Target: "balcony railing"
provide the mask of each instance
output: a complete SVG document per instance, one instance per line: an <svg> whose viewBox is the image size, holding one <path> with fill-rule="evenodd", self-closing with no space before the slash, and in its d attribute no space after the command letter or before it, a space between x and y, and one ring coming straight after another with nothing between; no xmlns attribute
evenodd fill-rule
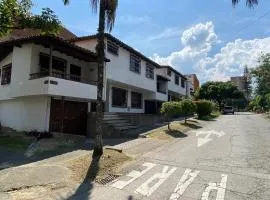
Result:
<svg viewBox="0 0 270 200"><path fill-rule="evenodd" d="M50 72L44 71L42 72L41 72L30 74L30 80L35 79L43 78L48 76L63 79L78 82L87 84L96 85L97 85L97 81L95 81L87 79L83 79L83 77L76 75L72 74L68 74L56 72L52 72L50 76L49 73Z"/></svg>

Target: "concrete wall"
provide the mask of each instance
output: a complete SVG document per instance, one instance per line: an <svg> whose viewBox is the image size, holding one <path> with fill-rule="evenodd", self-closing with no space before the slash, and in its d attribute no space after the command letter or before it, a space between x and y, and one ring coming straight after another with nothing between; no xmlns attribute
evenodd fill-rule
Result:
<svg viewBox="0 0 270 200"><path fill-rule="evenodd" d="M0 119L2 126L10 127L18 131L29 131L34 130L41 131L49 131L49 122L50 102L50 98L45 96L37 96L35 97L23 97L4 101L0 101Z"/></svg>

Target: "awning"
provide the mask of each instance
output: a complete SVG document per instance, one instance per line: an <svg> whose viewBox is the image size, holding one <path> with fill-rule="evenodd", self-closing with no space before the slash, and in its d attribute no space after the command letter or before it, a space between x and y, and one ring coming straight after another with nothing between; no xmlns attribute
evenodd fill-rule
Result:
<svg viewBox="0 0 270 200"><path fill-rule="evenodd" d="M159 75L157 75L157 80L168 81L172 81L166 77Z"/></svg>

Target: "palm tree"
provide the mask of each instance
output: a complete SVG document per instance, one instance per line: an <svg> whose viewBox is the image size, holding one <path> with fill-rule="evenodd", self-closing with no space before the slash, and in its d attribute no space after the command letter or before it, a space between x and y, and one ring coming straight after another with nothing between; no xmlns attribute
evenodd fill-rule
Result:
<svg viewBox="0 0 270 200"><path fill-rule="evenodd" d="M253 6L258 4L258 0L246 0L246 5L251 8L252 6L253 8ZM232 2L234 6L240 2L240 0L232 0Z"/></svg>
<svg viewBox="0 0 270 200"><path fill-rule="evenodd" d="M114 25L117 7L118 5L118 0L90 0L90 4L94 12L96 13L99 6L99 23L97 37L97 43L96 50L98 57L98 74L97 97L97 110L96 131L95 144L94 151L92 156L94 160L99 160L103 153L102 127L103 111L103 103L102 99L104 78L104 71L105 51L104 53L105 45L105 29L111 31ZM65 5L69 4L70 0L63 0Z"/></svg>

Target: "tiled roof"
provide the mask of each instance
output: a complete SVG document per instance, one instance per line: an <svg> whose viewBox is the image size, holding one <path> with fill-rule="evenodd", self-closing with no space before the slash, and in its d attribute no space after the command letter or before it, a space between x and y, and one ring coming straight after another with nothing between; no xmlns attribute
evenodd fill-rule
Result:
<svg viewBox="0 0 270 200"><path fill-rule="evenodd" d="M37 36L41 35L41 31L37 29L14 29L10 34L4 37L0 38L0 42L6 41L23 38L34 36ZM69 29L63 28L57 36L62 39L66 40L70 40L70 39L78 37L73 33L68 30Z"/></svg>

